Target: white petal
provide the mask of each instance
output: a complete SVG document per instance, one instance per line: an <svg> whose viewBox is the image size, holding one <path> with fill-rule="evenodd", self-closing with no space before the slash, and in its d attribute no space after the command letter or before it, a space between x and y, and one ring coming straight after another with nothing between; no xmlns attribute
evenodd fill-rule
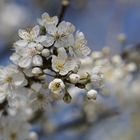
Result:
<svg viewBox="0 0 140 140"><path fill-rule="evenodd" d="M38 83L34 83L31 85L31 89L36 90L34 91L39 92L41 90L42 86L42 85Z"/></svg>
<svg viewBox="0 0 140 140"><path fill-rule="evenodd" d="M43 63L42 57L38 55L35 55L33 58L33 64L36 66L41 66Z"/></svg>
<svg viewBox="0 0 140 140"><path fill-rule="evenodd" d="M19 36L20 37L25 40L28 40L30 38L30 34L25 30L21 29L20 28L18 32Z"/></svg>
<svg viewBox="0 0 140 140"><path fill-rule="evenodd" d="M14 64L18 64L20 57L17 53L13 53L11 57L10 55L10 59Z"/></svg>
<svg viewBox="0 0 140 140"><path fill-rule="evenodd" d="M21 73L16 73L12 75L12 77L14 81L15 86L18 86L16 87L21 86L22 86L25 80L25 78L23 74Z"/></svg>
<svg viewBox="0 0 140 140"><path fill-rule="evenodd" d="M65 69L66 67L68 71L69 71L73 70L76 66L76 62L71 60L68 60L65 65Z"/></svg>
<svg viewBox="0 0 140 140"><path fill-rule="evenodd" d="M48 13L44 13L42 16L42 22L40 22L44 25L48 25L46 24L50 25L48 24L54 24L56 26L58 23L58 17L56 16L50 17Z"/></svg>
<svg viewBox="0 0 140 140"><path fill-rule="evenodd" d="M24 72L26 76L31 77L33 76L32 71L32 69L24 69L23 72Z"/></svg>
<svg viewBox="0 0 140 140"><path fill-rule="evenodd" d="M74 49L76 55L80 57L86 56L90 54L91 50L87 47L87 42L83 33L82 32L78 32L77 30L76 35L76 39L75 44L73 49Z"/></svg>
<svg viewBox="0 0 140 140"><path fill-rule="evenodd" d="M44 19L50 15L46 12L42 14L42 19Z"/></svg>
<svg viewBox="0 0 140 140"><path fill-rule="evenodd" d="M69 36L61 37L61 39L57 40L55 44L53 45L58 48L60 47L64 47L73 46L74 44L74 39L73 35L67 35Z"/></svg>
<svg viewBox="0 0 140 140"><path fill-rule="evenodd" d="M19 40L15 42L15 45L22 47L26 46L28 43L28 41L24 40Z"/></svg>
<svg viewBox="0 0 140 140"><path fill-rule="evenodd" d="M39 35L40 31L40 27L37 25L34 27L33 27L30 33L30 34L34 39Z"/></svg>
<svg viewBox="0 0 140 140"><path fill-rule="evenodd" d="M4 103L3 102L5 99L7 94L2 90L4 89L0 89L0 103Z"/></svg>
<svg viewBox="0 0 140 140"><path fill-rule="evenodd" d="M75 48L75 52L77 56L82 57L84 57L90 54L91 50L86 46L82 46L79 48Z"/></svg>
<svg viewBox="0 0 140 140"><path fill-rule="evenodd" d="M31 42L28 44L28 48L35 48L37 44L38 43ZM29 51L28 49L27 51Z"/></svg>
<svg viewBox="0 0 140 140"><path fill-rule="evenodd" d="M74 56L74 54L73 47L69 47L69 52L72 57Z"/></svg>
<svg viewBox="0 0 140 140"><path fill-rule="evenodd" d="M58 58L60 58L61 60L61 58L65 60L66 58L67 60L67 55L66 50L62 47L60 48L58 48Z"/></svg>
<svg viewBox="0 0 140 140"><path fill-rule="evenodd" d="M54 36L55 35L57 31L57 27L54 25L47 25L46 28L47 33Z"/></svg>
<svg viewBox="0 0 140 140"><path fill-rule="evenodd" d="M54 38L50 36L49 38L48 36L44 42L42 42L42 45L46 47L51 47L49 46L53 45L54 41Z"/></svg>
<svg viewBox="0 0 140 140"><path fill-rule="evenodd" d="M44 35L40 35L42 36L38 36L35 40L35 41L40 43L46 40L47 37Z"/></svg>
<svg viewBox="0 0 140 140"><path fill-rule="evenodd" d="M57 72L59 72L59 71L56 67L59 62L59 61L56 56L52 56L52 69Z"/></svg>
<svg viewBox="0 0 140 140"><path fill-rule="evenodd" d="M58 28L58 32L59 34L63 34L67 35L72 34L75 30L75 29L74 25L69 22L62 21L59 25Z"/></svg>
<svg viewBox="0 0 140 140"><path fill-rule="evenodd" d="M23 68L29 68L31 66L32 62L32 58L29 56L30 57L25 57L21 58L19 62L19 66Z"/></svg>

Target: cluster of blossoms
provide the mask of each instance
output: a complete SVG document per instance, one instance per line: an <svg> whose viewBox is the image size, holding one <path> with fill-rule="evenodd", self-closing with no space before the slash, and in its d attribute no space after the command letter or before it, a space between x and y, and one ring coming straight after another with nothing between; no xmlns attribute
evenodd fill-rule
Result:
<svg viewBox="0 0 140 140"><path fill-rule="evenodd" d="M104 98L105 96L110 97L110 96L114 98L118 101L119 107L122 107L121 110L125 104L125 108L127 103L128 106L129 105L134 101L137 105L136 101L139 101L139 76L137 76L138 66L135 62L132 61L128 62L122 59L121 55L117 55L111 56L111 54L110 49L106 47L101 51L95 51L85 59L83 59L81 72L86 70L86 71L90 72L90 71L94 72L95 68L95 66L102 66L102 70L104 73L104 85L105 85L100 93L100 98L95 102L92 101L84 102L83 109L84 109L84 113L86 113L87 121L92 122L96 121L100 115L108 111L112 111L108 106L110 105L105 105L104 100L107 98ZM92 73L92 77L94 76ZM97 78L93 78L94 80Z"/></svg>
<svg viewBox="0 0 140 140"><path fill-rule="evenodd" d="M96 99L97 94L97 90L102 86L103 80L103 75L101 71L101 67L95 67L92 72L82 69L82 64L84 60L91 52L87 45L87 42L83 33L78 31L75 34L75 27L69 22L64 21L60 22L57 16L51 17L45 12L39 20L38 18L38 25L34 26L33 28L28 30L20 29L18 33L20 38L21 39L14 43L14 47L15 51L9 59L14 63L5 67L0 67L0 109L1 113L0 122L0 139L13 140L30 139L37 139L36 134L30 133L27 135L30 129L29 124L24 122L28 122L33 116L33 113L39 110L47 110L49 106L53 103L58 100L64 100L64 102L69 103L71 102L72 98L69 92L69 87L77 87L81 89L85 89L87 93L86 96L89 99ZM13 124L19 120L19 122L15 129L12 129ZM91 84L95 89L89 88ZM3 123L7 121L6 125ZM5 116L7 116L5 121ZM24 135L23 131L26 133Z"/></svg>
<svg viewBox="0 0 140 140"><path fill-rule="evenodd" d="M86 100L83 104L83 108L84 116L86 113L86 118L90 123L95 121L104 113L111 112L114 105L113 104L110 108L109 102L108 104L105 103L107 99L111 102L109 99L114 97L116 102L117 100L120 108L120 105L122 110L124 104L128 101L128 104L132 103L132 99L136 105L136 101L139 101L139 77L138 75L135 79L138 69L138 65L133 61L131 61L127 62L126 60L122 59L122 56L118 54L112 56L111 53L110 49L107 47L100 51L95 51L89 55L89 56L84 59L81 59L81 68L79 72L82 76L84 72L92 73L91 78L92 83L93 84L89 83L85 86L89 89L98 89L99 86L103 90L99 90L99 94L97 99L96 101L90 100ZM77 95L76 93L78 93L82 91L80 90L75 90L73 87L71 90L72 94ZM77 103L79 98L75 98L75 103ZM96 95L91 97L96 98ZM103 76L101 70L102 70L104 74ZM89 97L92 95L91 93Z"/></svg>

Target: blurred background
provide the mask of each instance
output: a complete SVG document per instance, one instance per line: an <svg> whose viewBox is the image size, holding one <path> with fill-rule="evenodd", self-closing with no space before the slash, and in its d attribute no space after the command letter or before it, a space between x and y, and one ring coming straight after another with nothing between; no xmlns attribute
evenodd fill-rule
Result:
<svg viewBox="0 0 140 140"><path fill-rule="evenodd" d="M84 32L87 38L89 46L94 50L99 50L105 46L111 46L112 52L117 53L121 51L117 38L118 34L122 33L126 34L128 40L127 44L134 44L139 43L140 37L140 25L139 27L140 21L140 0L71 0L71 5L67 12L66 17L65 15L65 20L72 22L76 26L78 30L80 30ZM11 49L12 44L16 40L17 36L17 29L32 26L36 23L36 18L40 17L41 14L46 11L51 15L57 15L60 8L60 0L0 0L0 59L0 64L5 64L9 63L7 55Z"/></svg>
<svg viewBox="0 0 140 140"><path fill-rule="evenodd" d="M123 49L117 39L118 35L121 33L125 34L127 38L127 42L126 46L134 45L140 43L140 0L71 0L71 5L68 10L66 14L64 19L73 23L76 27L76 28L84 33L88 41L89 46L93 51L97 50L101 50L104 46L108 46L111 50L112 54L121 53ZM54 129L53 125L54 126L59 126L53 135L48 135L48 139L53 140L60 140L64 139L71 140L133 140L140 140L140 123L139 123L140 112L137 111L139 104L134 108L130 104L129 108L132 108L128 111L126 108L121 110L122 111L120 115L113 115L117 114L120 106L118 101L112 94L110 97L103 99L99 99L101 106L105 106L103 110L108 115L99 115L100 117L89 128L89 124L84 124L83 114L81 115L82 110L80 106L80 101L76 103L66 106L62 105L58 106L58 110L55 115L50 116L52 124L46 126L50 131ZM0 0L0 65L5 65L10 64L9 57L12 52L12 44L17 40L18 36L17 32L19 28L23 28L30 27L36 24L36 19L40 17L43 12L47 12L51 15L58 15L60 8L61 4L61 0ZM44 137L38 129L38 125L34 128L42 136L41 140L46 140L46 135L44 139ZM110 113L110 110L113 110L113 114ZM96 113L99 108L97 107Z"/></svg>

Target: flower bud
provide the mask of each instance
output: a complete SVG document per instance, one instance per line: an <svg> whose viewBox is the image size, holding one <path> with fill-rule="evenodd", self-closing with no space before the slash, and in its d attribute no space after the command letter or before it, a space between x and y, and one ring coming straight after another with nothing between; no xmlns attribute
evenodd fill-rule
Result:
<svg viewBox="0 0 140 140"><path fill-rule="evenodd" d="M69 77L70 82L76 84L74 83L78 83L80 79L80 76L77 74L71 74Z"/></svg>
<svg viewBox="0 0 140 140"><path fill-rule="evenodd" d="M71 102L72 98L69 93L66 93L63 98L64 102L68 104Z"/></svg>
<svg viewBox="0 0 140 140"><path fill-rule="evenodd" d="M51 56L50 55L50 53L49 49L43 49L42 52L42 56L47 57Z"/></svg>
<svg viewBox="0 0 140 140"><path fill-rule="evenodd" d="M38 51L42 51L43 50L43 46L41 44L37 44L36 49Z"/></svg>
<svg viewBox="0 0 140 140"><path fill-rule="evenodd" d="M35 55L33 58L33 62L34 66L41 66L43 63L42 57L39 55Z"/></svg>
<svg viewBox="0 0 140 140"><path fill-rule="evenodd" d="M38 140L38 135L34 132L30 132L29 136L29 140Z"/></svg>
<svg viewBox="0 0 140 140"><path fill-rule="evenodd" d="M93 90L88 91L87 93L87 97L88 99L92 99L96 100L97 96L97 91L92 89Z"/></svg>
<svg viewBox="0 0 140 140"><path fill-rule="evenodd" d="M119 37L117 37L119 42L124 44L126 42L127 38L125 34L123 33L122 33L117 36Z"/></svg>
<svg viewBox="0 0 140 140"><path fill-rule="evenodd" d="M42 70L40 68L36 67L32 69L32 74L37 75L41 74L42 72Z"/></svg>

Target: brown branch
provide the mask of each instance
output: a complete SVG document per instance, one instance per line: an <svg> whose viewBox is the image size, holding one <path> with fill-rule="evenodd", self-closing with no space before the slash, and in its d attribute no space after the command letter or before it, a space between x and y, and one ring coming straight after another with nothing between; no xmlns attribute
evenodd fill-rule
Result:
<svg viewBox="0 0 140 140"><path fill-rule="evenodd" d="M58 18L59 16L59 20L58 24L62 21L68 8L70 4L70 0L62 0L60 12Z"/></svg>

